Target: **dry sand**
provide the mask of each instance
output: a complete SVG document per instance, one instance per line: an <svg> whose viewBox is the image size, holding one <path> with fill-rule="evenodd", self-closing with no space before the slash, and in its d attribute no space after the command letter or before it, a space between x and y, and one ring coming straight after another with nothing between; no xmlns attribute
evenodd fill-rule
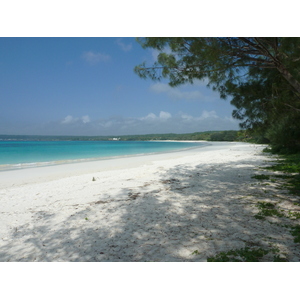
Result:
<svg viewBox="0 0 300 300"><path fill-rule="evenodd" d="M241 143L221 143L216 142L206 147L168 153L44 167L0 172L0 261L131 261L206 261L208 257L223 251L254 245L262 247L277 247L289 261L299 261L300 255L299 246L295 244L288 228L276 225L271 216L264 221L253 218L259 209L254 205L259 201L280 202L283 208L296 208L291 203L297 199L271 185L263 186L261 182L250 177L255 174L267 174L257 167L269 165L272 158L262 153L263 146Z"/></svg>

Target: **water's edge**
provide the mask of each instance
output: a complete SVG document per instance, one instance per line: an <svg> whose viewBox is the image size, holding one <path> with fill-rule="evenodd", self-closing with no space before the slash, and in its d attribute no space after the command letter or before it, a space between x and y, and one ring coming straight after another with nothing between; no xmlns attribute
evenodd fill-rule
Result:
<svg viewBox="0 0 300 300"><path fill-rule="evenodd" d="M180 152L188 150L192 148L202 148L211 145L211 144L207 142L203 142L193 141L193 145L189 147L181 148L170 150L166 150L151 152L144 152L132 154L120 155L112 155L95 157L83 158L74 159L58 160L39 162L20 163L14 164L4 164L0 165L0 172L14 170L45 167L48 166L61 165L66 164L81 163L95 161L107 160L123 158L132 157L138 157L150 155L169 153ZM185 141L154 141L157 142L176 142L180 143Z"/></svg>

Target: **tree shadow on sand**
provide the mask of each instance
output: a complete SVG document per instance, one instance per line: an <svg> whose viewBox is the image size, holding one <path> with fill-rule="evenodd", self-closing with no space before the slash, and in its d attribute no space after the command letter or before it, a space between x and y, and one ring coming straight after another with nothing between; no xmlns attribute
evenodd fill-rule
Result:
<svg viewBox="0 0 300 300"><path fill-rule="evenodd" d="M82 205L74 205L68 208L69 215L65 217L55 210L33 212L31 222L15 229L10 238L0 249L0 261L86 261L91 262L126 261L130 262L163 261L206 261L208 257L220 252L247 246L270 247L275 245L289 257L295 257L299 252L287 227L279 226L287 221L277 217L276 224L254 218L258 210L255 204L259 199L266 199L266 193L260 190L248 170L254 170L253 161L241 160L234 164L213 164L190 167L180 165L162 172L159 182L152 182L150 177L142 186L121 189L113 198L107 194L100 195L98 200ZM274 197L268 196L267 201L278 201Z"/></svg>

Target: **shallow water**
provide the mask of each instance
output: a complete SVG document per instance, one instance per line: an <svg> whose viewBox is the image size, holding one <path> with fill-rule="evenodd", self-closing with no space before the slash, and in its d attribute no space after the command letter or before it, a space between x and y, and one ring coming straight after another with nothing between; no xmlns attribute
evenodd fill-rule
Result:
<svg viewBox="0 0 300 300"><path fill-rule="evenodd" d="M97 159L102 159L120 156L165 152L205 145L205 143L181 142L165 142L143 141L0 141L0 170L31 167L78 161Z"/></svg>

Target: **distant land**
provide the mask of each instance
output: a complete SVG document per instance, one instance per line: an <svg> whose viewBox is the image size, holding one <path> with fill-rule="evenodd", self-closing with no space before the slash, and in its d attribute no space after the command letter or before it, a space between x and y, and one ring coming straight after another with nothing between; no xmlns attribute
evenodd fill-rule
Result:
<svg viewBox="0 0 300 300"><path fill-rule="evenodd" d="M145 141L156 140L160 141L167 140L178 140L182 141L187 140L191 140L198 141L196 140L215 141L251 141L251 137L247 137L246 131L242 130L237 131L233 130L229 130L227 131L210 131L190 133L180 134L169 133L165 134L157 134L135 135L111 136L54 136L32 135L0 135L0 141L12 140L21 141L84 141L107 141L111 140L118 141Z"/></svg>

